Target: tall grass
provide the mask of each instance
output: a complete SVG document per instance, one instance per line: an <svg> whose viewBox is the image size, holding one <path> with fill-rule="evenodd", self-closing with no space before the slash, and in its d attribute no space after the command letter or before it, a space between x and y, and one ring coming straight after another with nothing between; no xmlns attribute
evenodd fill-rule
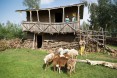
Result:
<svg viewBox="0 0 117 78"><path fill-rule="evenodd" d="M36 50L26 49L9 49L11 50L7 50L0 53L0 78L69 78L69 75L64 71L63 71L59 74L58 72L54 72L52 69L52 65L50 65L47 69L47 71L46 72L43 68L43 60L44 56L48 53L45 51ZM108 68L107 67L99 66L92 66L85 63L77 63L76 68L76 73L72 73L72 74L71 78L117 78L117 70ZM113 62L117 62L117 59L113 58L112 57L105 54L99 53L92 53L82 56L78 56L78 59L84 59L88 58L86 59L97 60L103 60Z"/></svg>

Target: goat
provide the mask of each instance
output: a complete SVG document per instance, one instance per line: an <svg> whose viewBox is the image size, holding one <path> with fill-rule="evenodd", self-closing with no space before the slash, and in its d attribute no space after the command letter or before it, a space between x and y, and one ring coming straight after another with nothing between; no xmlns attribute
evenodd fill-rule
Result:
<svg viewBox="0 0 117 78"><path fill-rule="evenodd" d="M70 73L70 77L71 75L71 73L74 72L75 74L75 68L77 60L78 59L69 59L67 62L67 69Z"/></svg>

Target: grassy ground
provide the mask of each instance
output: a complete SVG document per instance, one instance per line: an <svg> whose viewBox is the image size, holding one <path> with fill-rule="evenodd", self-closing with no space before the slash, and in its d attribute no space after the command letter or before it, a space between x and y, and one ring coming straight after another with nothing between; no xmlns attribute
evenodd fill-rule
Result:
<svg viewBox="0 0 117 78"><path fill-rule="evenodd" d="M0 53L0 78L69 78L68 74L66 72L62 71L61 74L56 73L58 72L53 72L53 70L51 70L52 65L46 70L48 71L44 71L43 68L43 59L44 57L47 53L44 51L35 50L27 49L12 49L8 50L5 51L1 52ZM117 70L108 68L107 67L99 66L92 66L85 63L77 63L76 69L76 73L73 73L71 77L72 78L117 78ZM79 59L84 59L88 58L86 59L97 60L102 60L106 61L115 62L117 63L117 58L111 58L113 57L106 55L108 54L96 53L92 53L82 56L78 56Z"/></svg>

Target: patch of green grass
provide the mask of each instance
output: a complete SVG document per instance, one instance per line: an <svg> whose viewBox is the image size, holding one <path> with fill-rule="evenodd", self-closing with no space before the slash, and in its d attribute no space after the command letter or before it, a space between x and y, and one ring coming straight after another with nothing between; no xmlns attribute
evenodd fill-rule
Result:
<svg viewBox="0 0 117 78"><path fill-rule="evenodd" d="M24 49L11 49L1 52L0 53L0 78L69 78L69 77L67 73L62 71L59 75L58 72L55 72L51 69L52 65L49 66L46 72L43 68L43 60L44 56L48 53L47 52L38 50ZM99 66L92 66L88 64L84 63L77 63L76 68L76 73L73 73L71 77L70 78L117 78L117 70L108 68L107 67ZM89 53L89 54L81 56L78 56L78 59L84 59L99 60L103 60L113 62L117 62L117 59L107 55L108 54L96 53Z"/></svg>

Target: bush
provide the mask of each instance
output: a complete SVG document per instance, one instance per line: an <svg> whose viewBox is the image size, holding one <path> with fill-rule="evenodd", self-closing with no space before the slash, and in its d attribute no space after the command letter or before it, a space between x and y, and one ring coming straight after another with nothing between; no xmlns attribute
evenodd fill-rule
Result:
<svg viewBox="0 0 117 78"><path fill-rule="evenodd" d="M3 51L7 49L8 48L7 43L6 41L2 40L0 42L0 51Z"/></svg>
<svg viewBox="0 0 117 78"><path fill-rule="evenodd" d="M6 24L1 24L0 22L0 39L8 39L21 38L19 39L24 38L25 34L26 33L22 32L21 26L17 24L14 24L8 21Z"/></svg>

